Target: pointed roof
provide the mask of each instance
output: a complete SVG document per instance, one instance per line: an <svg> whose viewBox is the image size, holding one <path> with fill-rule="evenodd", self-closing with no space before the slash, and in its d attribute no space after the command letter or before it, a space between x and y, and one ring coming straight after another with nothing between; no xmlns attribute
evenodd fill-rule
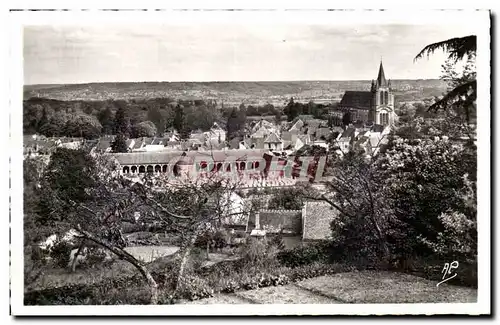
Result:
<svg viewBox="0 0 500 325"><path fill-rule="evenodd" d="M266 143L280 143L282 142L277 135L273 132L267 137L267 139L263 142Z"/></svg>
<svg viewBox="0 0 500 325"><path fill-rule="evenodd" d="M379 87L382 86L387 86L387 80L386 80L382 62L381 60L380 65L377 80L377 84Z"/></svg>

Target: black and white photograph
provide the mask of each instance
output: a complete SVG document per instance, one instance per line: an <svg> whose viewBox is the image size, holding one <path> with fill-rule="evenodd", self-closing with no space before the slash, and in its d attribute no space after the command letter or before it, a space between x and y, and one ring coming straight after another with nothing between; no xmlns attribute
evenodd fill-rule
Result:
<svg viewBox="0 0 500 325"><path fill-rule="evenodd" d="M16 315L301 315L490 314L490 12L486 10L429 10L420 12L383 10L169 11L74 10L62 11L11 11L10 117L11 241L11 314Z"/></svg>

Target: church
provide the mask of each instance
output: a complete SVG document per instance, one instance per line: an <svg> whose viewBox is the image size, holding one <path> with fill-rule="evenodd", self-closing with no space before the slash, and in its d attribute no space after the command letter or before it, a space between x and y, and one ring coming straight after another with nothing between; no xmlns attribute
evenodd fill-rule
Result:
<svg viewBox="0 0 500 325"><path fill-rule="evenodd" d="M392 126L397 118L394 108L394 96L391 89L391 81L386 79L382 62L381 60L377 79L372 81L370 91L346 91L339 105L339 110L351 113L351 121L356 122L361 122L369 124L378 124L386 126Z"/></svg>

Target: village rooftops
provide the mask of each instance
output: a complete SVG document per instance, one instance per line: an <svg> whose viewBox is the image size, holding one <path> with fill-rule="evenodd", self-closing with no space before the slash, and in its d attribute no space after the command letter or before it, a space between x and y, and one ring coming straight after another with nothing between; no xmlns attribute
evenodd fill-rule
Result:
<svg viewBox="0 0 500 325"><path fill-rule="evenodd" d="M352 138L355 134L356 129L352 127L348 127L347 129L343 131L339 138L340 139Z"/></svg>
<svg viewBox="0 0 500 325"><path fill-rule="evenodd" d="M273 132L269 134L269 135L264 142L265 143L280 143L282 142L277 135Z"/></svg>
<svg viewBox="0 0 500 325"><path fill-rule="evenodd" d="M186 158L193 162L197 159L200 159L205 156L209 162L212 159L218 162L222 162L228 160L245 160L249 158L262 158L264 153L268 150L249 149L247 150L222 150L200 151L172 151L150 152L118 153L108 154L115 158L120 165L136 165L159 164L166 164L180 158L184 153Z"/></svg>

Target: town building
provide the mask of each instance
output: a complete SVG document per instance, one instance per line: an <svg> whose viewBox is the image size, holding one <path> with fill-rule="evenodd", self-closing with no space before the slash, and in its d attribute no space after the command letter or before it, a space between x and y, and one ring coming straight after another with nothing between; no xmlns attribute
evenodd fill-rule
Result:
<svg viewBox="0 0 500 325"><path fill-rule="evenodd" d="M382 61L380 64L378 75L376 80L372 80L371 91L346 91L339 105L339 109L344 112L350 114L350 120L363 122L363 123L387 125L392 126L398 117L395 112L394 99L394 95L392 92L391 81L386 79Z"/></svg>

